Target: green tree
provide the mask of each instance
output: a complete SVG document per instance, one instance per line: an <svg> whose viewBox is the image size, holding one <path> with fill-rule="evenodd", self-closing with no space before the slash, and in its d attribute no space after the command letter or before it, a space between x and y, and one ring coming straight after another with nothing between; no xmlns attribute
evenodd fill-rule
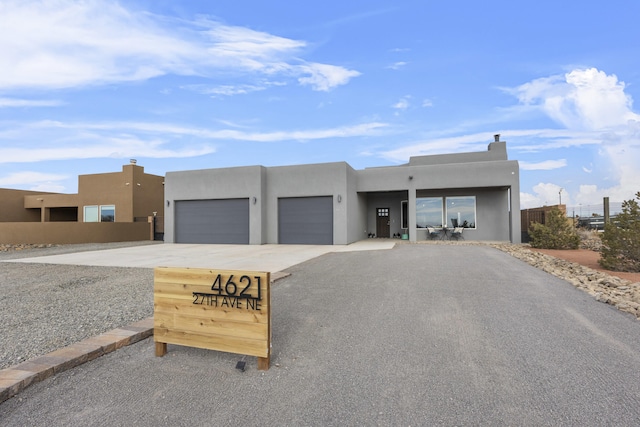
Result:
<svg viewBox="0 0 640 427"><path fill-rule="evenodd" d="M633 199L622 202L622 212L610 223L605 225L605 229L602 238L603 246L601 250L601 258L599 262L604 268L617 271L640 272L640 207L638 201L640 201L640 191L636 195L637 201Z"/></svg>
<svg viewBox="0 0 640 427"><path fill-rule="evenodd" d="M535 248L556 249L577 249L580 243L580 239L574 227L561 210L557 208L553 208L546 213L545 218L545 224L535 223L530 226L529 233L531 246Z"/></svg>

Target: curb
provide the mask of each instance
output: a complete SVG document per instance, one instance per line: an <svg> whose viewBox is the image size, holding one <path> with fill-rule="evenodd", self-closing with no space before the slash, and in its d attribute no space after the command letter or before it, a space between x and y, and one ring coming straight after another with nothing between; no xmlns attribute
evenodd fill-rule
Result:
<svg viewBox="0 0 640 427"><path fill-rule="evenodd" d="M36 357L9 368L0 370L0 404L16 395L31 385L42 381L50 377L75 367L126 346L136 343L153 335L154 329L154 321L153 316L132 324L115 329L54 351L45 355ZM271 283L290 275L290 273L282 272L271 273Z"/></svg>
<svg viewBox="0 0 640 427"><path fill-rule="evenodd" d="M54 351L45 355L34 358L9 368L0 370L0 404L16 395L31 385L77 366L120 348L136 343L153 335L153 316L126 326L115 329Z"/></svg>

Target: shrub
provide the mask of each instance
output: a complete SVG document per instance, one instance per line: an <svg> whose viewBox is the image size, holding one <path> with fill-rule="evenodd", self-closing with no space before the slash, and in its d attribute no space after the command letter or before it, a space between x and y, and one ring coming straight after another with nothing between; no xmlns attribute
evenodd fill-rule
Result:
<svg viewBox="0 0 640 427"><path fill-rule="evenodd" d="M631 199L622 203L622 212L616 216L616 221L605 225L605 230L602 237L603 246L601 250L601 258L599 261L604 268L611 270L633 272L640 272L640 208L637 200ZM636 199L640 200L640 191L636 195Z"/></svg>
<svg viewBox="0 0 640 427"><path fill-rule="evenodd" d="M561 210L557 208L553 208L546 213L545 218L545 224L535 223L531 225L529 231L531 246L535 248L554 249L577 249L580 243L580 239L575 229Z"/></svg>

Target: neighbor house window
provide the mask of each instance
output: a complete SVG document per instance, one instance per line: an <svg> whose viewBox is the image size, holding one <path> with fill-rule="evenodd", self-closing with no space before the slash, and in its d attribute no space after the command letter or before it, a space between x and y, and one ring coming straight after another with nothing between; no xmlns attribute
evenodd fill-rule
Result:
<svg viewBox="0 0 640 427"><path fill-rule="evenodd" d="M103 222L114 222L115 220L115 206L113 205L103 205L105 206L100 206L100 221Z"/></svg>
<svg viewBox="0 0 640 427"><path fill-rule="evenodd" d="M100 206L84 206L84 222L115 222L115 205L102 205Z"/></svg>
<svg viewBox="0 0 640 427"><path fill-rule="evenodd" d="M84 222L99 222L98 211L98 206L84 206Z"/></svg>
<svg viewBox="0 0 640 427"><path fill-rule="evenodd" d="M476 228L476 200L475 196L461 196L457 197L446 197L446 212L447 224L449 227L453 227Z"/></svg>
<svg viewBox="0 0 640 427"><path fill-rule="evenodd" d="M416 198L416 228L439 227L443 226L443 199L440 197L430 197L426 198Z"/></svg>

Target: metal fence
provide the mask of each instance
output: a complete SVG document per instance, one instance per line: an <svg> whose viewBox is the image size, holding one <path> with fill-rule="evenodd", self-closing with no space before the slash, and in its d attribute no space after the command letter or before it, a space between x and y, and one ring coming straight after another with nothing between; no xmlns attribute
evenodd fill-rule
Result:
<svg viewBox="0 0 640 427"><path fill-rule="evenodd" d="M604 216L604 204L584 205L581 204L573 206L567 206L567 210L566 212L568 217L573 218L577 217L581 218L597 216ZM622 202L609 202L609 207L610 215L613 216L618 214L622 212Z"/></svg>

